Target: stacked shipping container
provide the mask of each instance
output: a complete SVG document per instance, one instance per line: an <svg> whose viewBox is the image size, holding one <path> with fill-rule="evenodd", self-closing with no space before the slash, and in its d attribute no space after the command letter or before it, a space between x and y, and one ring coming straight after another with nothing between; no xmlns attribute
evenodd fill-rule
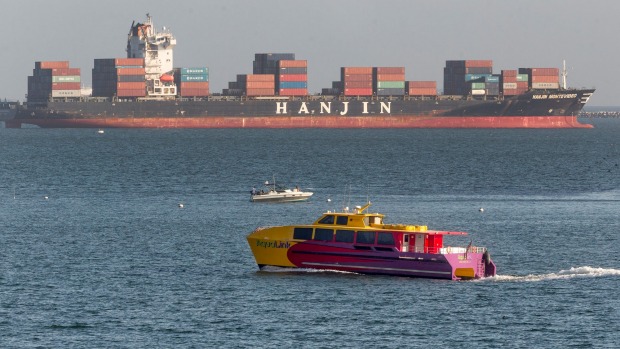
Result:
<svg viewBox="0 0 620 349"><path fill-rule="evenodd" d="M341 73L342 93L346 96L373 96L373 67L341 67Z"/></svg>
<svg viewBox="0 0 620 349"><path fill-rule="evenodd" d="M40 62L35 62L35 68L33 71L33 75L28 77L28 101L47 100L51 97L54 98L79 98L81 95L81 74L79 68L70 68L68 61L44 61Z"/></svg>
<svg viewBox="0 0 620 349"><path fill-rule="evenodd" d="M524 93L528 90L528 76L524 74L517 74L517 70L502 70L501 75L501 79L500 83L501 91L504 96L511 96L518 95Z"/></svg>
<svg viewBox="0 0 620 349"><path fill-rule="evenodd" d="M295 54L291 53L255 53L255 59L253 63L253 74L270 74L274 75L278 74L278 61L283 60L295 60Z"/></svg>
<svg viewBox="0 0 620 349"><path fill-rule="evenodd" d="M449 95L486 94L486 78L489 76L490 83L495 82L497 84L497 92L499 92L499 76L494 82L495 78L491 78L493 64L492 60L448 60L444 69L444 94ZM491 86L492 91L496 86Z"/></svg>
<svg viewBox="0 0 620 349"><path fill-rule="evenodd" d="M277 63L276 88L277 94L281 96L303 96L308 95L307 76L307 60L279 60Z"/></svg>
<svg viewBox="0 0 620 349"><path fill-rule="evenodd" d="M408 95L413 96L437 96L437 85L436 81L406 81L406 90Z"/></svg>
<svg viewBox="0 0 620 349"><path fill-rule="evenodd" d="M182 97L204 97L209 96L209 73L207 67L198 67L194 68L174 68L174 80L178 90L178 95Z"/></svg>
<svg viewBox="0 0 620 349"><path fill-rule="evenodd" d="M374 93L378 96L401 96L405 94L405 67L373 67L373 85Z"/></svg>
<svg viewBox="0 0 620 349"><path fill-rule="evenodd" d="M529 87L533 89L559 89L559 68L519 68L519 74L527 74L529 83Z"/></svg>
<svg viewBox="0 0 620 349"><path fill-rule="evenodd" d="M145 70L143 58L112 58L110 59L94 59L94 67L92 71L93 96L100 97L111 97L115 96L122 97L146 97Z"/></svg>

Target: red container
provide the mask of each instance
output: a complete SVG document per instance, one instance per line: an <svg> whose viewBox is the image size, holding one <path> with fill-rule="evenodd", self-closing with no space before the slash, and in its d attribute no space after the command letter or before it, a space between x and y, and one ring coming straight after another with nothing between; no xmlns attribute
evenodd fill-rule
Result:
<svg viewBox="0 0 620 349"><path fill-rule="evenodd" d="M145 86L145 82L117 82L117 90L121 90L125 89L130 90L145 89L146 85Z"/></svg>
<svg viewBox="0 0 620 349"><path fill-rule="evenodd" d="M414 88L429 88L436 89L437 87L437 82L435 81L408 81L407 84L409 89Z"/></svg>
<svg viewBox="0 0 620 349"><path fill-rule="evenodd" d="M404 76L405 72L405 68L403 67L375 67L374 69L374 73L377 74L400 74ZM387 81L395 81L393 80L384 80Z"/></svg>
<svg viewBox="0 0 620 349"><path fill-rule="evenodd" d="M501 73L502 76L505 77L515 77L516 79L517 74L517 70L502 70Z"/></svg>
<svg viewBox="0 0 620 349"><path fill-rule="evenodd" d="M554 76L559 76L559 69L557 68L530 68L531 70L531 75L533 76L538 75L546 75L551 76L556 75Z"/></svg>
<svg viewBox="0 0 620 349"><path fill-rule="evenodd" d="M302 82L307 81L307 74L282 74L280 75L279 76L279 81L287 82L290 81L296 82L294 81Z"/></svg>
<svg viewBox="0 0 620 349"><path fill-rule="evenodd" d="M246 74L248 75L243 75L245 80L240 80L249 82L251 81L260 82L274 82L275 84L275 76L272 74Z"/></svg>
<svg viewBox="0 0 620 349"><path fill-rule="evenodd" d="M492 67L493 65L493 61L491 60L466 60L465 63L465 67Z"/></svg>
<svg viewBox="0 0 620 349"><path fill-rule="evenodd" d="M135 66L144 67L144 59L142 58L116 58L115 61L115 66Z"/></svg>
<svg viewBox="0 0 620 349"><path fill-rule="evenodd" d="M517 81L517 89L523 89L527 90L529 87L529 82L525 81L521 82L519 81Z"/></svg>
<svg viewBox="0 0 620 349"><path fill-rule="evenodd" d="M246 95L249 96L274 96L275 94L275 89L273 88L248 88L246 91Z"/></svg>
<svg viewBox="0 0 620 349"><path fill-rule="evenodd" d="M209 89L209 82L181 82L179 86L178 86L181 90L186 89Z"/></svg>
<svg viewBox="0 0 620 349"><path fill-rule="evenodd" d="M345 88L344 93L345 96L372 96L373 92L373 88Z"/></svg>
<svg viewBox="0 0 620 349"><path fill-rule="evenodd" d="M402 74L396 73L394 74L377 74L376 76L376 80L379 81L404 81L405 79L405 74Z"/></svg>
<svg viewBox="0 0 620 349"><path fill-rule="evenodd" d="M277 93L281 96L304 96L308 94L307 89L297 89L293 88L291 89L280 89Z"/></svg>
<svg viewBox="0 0 620 349"><path fill-rule="evenodd" d="M278 69L283 68L307 68L307 60L279 60L278 63Z"/></svg>
<svg viewBox="0 0 620 349"><path fill-rule="evenodd" d="M81 75L80 72L80 68L53 68L52 71L52 76L77 76Z"/></svg>
<svg viewBox="0 0 620 349"><path fill-rule="evenodd" d="M342 81L369 81L373 82L373 75L371 74L348 74L344 76L343 77Z"/></svg>
<svg viewBox="0 0 620 349"><path fill-rule="evenodd" d="M408 91L408 95L415 96L436 96L437 92L436 88L431 88L415 87L413 88L409 88Z"/></svg>
<svg viewBox="0 0 620 349"><path fill-rule="evenodd" d="M117 75L145 75L145 68L118 68L116 69Z"/></svg>
<svg viewBox="0 0 620 349"><path fill-rule="evenodd" d="M146 96L146 93L144 89L121 89L117 90L116 95L119 97L142 97Z"/></svg>
<svg viewBox="0 0 620 349"><path fill-rule="evenodd" d="M274 90L275 88L275 82L273 81L248 81L246 84L246 89L269 89Z"/></svg>
<svg viewBox="0 0 620 349"><path fill-rule="evenodd" d="M517 80L516 76L502 76L501 80L502 80L503 83L516 83L517 81Z"/></svg>
<svg viewBox="0 0 620 349"><path fill-rule="evenodd" d="M559 76L557 75L532 75L531 78L531 82L534 83L544 82L555 83L559 82Z"/></svg>
<svg viewBox="0 0 620 349"><path fill-rule="evenodd" d="M77 90L81 89L81 86L80 82L55 82L57 83L52 83L52 90Z"/></svg>
<svg viewBox="0 0 620 349"><path fill-rule="evenodd" d="M342 67L341 70L341 76L343 76L351 74L368 74L372 76L373 68L371 67Z"/></svg>
<svg viewBox="0 0 620 349"><path fill-rule="evenodd" d="M56 69L54 68L68 69L69 67L69 61L38 61L40 62L35 62L35 68L38 69Z"/></svg>
<svg viewBox="0 0 620 349"><path fill-rule="evenodd" d="M179 95L183 97L202 97L209 96L209 89L197 88L184 88L179 91Z"/></svg>
<svg viewBox="0 0 620 349"><path fill-rule="evenodd" d="M344 87L347 88L351 88L355 89L362 88L372 88L373 84L372 81L345 81L344 83Z"/></svg>

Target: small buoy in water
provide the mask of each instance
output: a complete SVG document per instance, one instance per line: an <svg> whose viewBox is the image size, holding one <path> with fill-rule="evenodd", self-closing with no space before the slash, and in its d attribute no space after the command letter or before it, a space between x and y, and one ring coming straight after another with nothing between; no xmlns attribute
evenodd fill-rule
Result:
<svg viewBox="0 0 620 349"><path fill-rule="evenodd" d="M43 197L45 200L48 200L48 196L47 195Z"/></svg>
<svg viewBox="0 0 620 349"><path fill-rule="evenodd" d="M104 134L104 130L103 129L99 129L97 132L97 133L102 134Z"/></svg>
<svg viewBox="0 0 620 349"><path fill-rule="evenodd" d="M484 208L479 208L480 213L481 212L484 212Z"/></svg>
<svg viewBox="0 0 620 349"><path fill-rule="evenodd" d="M179 208L183 208L184 206L184 204L183 203L179 203L178 206Z"/></svg>
<svg viewBox="0 0 620 349"><path fill-rule="evenodd" d="M331 199L329 198L328 197L327 202L331 202Z"/></svg>

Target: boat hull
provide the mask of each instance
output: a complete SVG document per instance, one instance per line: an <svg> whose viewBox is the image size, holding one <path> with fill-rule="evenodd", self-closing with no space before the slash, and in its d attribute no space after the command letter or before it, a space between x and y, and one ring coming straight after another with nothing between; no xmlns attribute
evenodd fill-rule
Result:
<svg viewBox="0 0 620 349"><path fill-rule="evenodd" d="M350 245L326 242L308 241L299 242L290 239L290 229L264 228L259 228L248 237L248 242L260 269L266 266L342 271L366 274L387 275L457 280L482 278L495 275L495 266L486 253L450 253L444 254L389 251L384 251L357 249Z"/></svg>
<svg viewBox="0 0 620 349"><path fill-rule="evenodd" d="M222 97L211 97L205 100L131 101L56 101L36 103L28 103L27 107L21 109L6 127L19 127L23 124L31 124L46 128L248 128L589 128L593 126L578 123L577 116L595 90L567 90L552 92L533 91L517 96L500 100L470 99L460 96L442 96L435 99L410 99L406 97L381 99L367 98L339 100L315 96L306 100L254 100L238 99L229 100Z"/></svg>
<svg viewBox="0 0 620 349"><path fill-rule="evenodd" d="M290 192L292 193L278 194L274 195L268 194L259 194L251 196L250 201L255 202L267 202L274 203L293 202L297 202L306 201L313 195L308 193L296 192Z"/></svg>
<svg viewBox="0 0 620 349"><path fill-rule="evenodd" d="M576 116L508 116L440 117L428 115L420 116L374 116L370 117L358 116L349 117L333 116L297 116L293 117L281 116L243 117L148 117L134 118L130 117L80 118L25 118L6 120L6 128L19 128L24 124L35 125L44 128L158 128L194 129L254 128L273 129L296 128L350 128L354 129L375 128L593 128L591 124L582 124L578 121Z"/></svg>

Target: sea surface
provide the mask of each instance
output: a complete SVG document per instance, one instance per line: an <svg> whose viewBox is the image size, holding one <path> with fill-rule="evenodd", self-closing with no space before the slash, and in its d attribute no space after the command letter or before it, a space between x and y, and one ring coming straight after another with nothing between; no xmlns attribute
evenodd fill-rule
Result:
<svg viewBox="0 0 620 349"><path fill-rule="evenodd" d="M542 130L451 130L447 129L393 130L150 130L106 129L102 135L91 129L0 129L0 348L536 348L620 348L620 119L597 119L594 129ZM423 224L435 229L468 231L471 235L448 241L452 246L487 246L498 268L498 276L476 281L449 281L304 270L258 270L245 238L255 227L313 222L324 211L365 204L372 201L370 211L388 214L385 222ZM306 203L278 204L250 203L250 188L271 179L313 191L316 195Z"/></svg>

